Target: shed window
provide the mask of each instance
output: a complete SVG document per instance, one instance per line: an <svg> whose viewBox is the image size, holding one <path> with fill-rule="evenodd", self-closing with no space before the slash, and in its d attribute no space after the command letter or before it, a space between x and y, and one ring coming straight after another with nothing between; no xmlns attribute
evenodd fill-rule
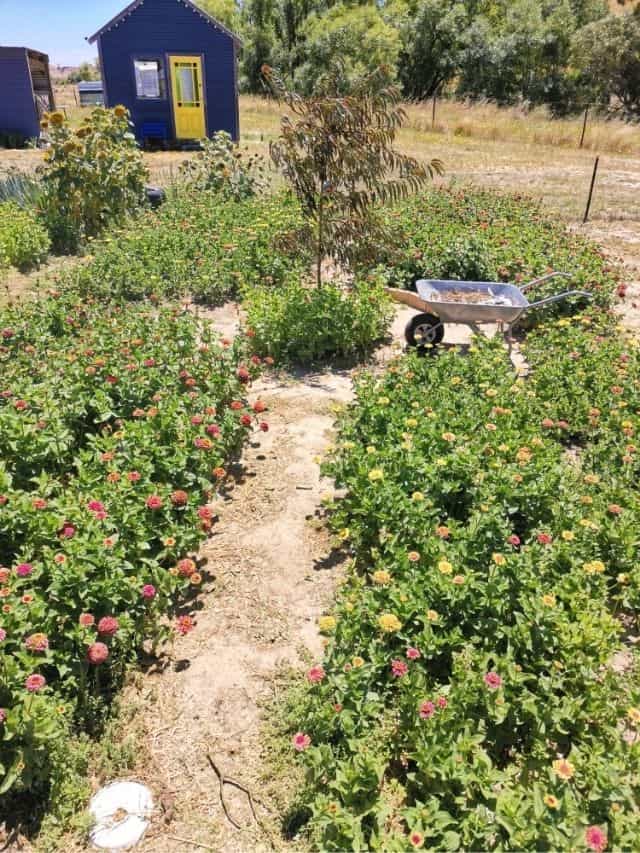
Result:
<svg viewBox="0 0 640 853"><path fill-rule="evenodd" d="M166 90L164 70L162 63L157 60L134 60L136 87L136 94L138 99L157 99L166 97Z"/></svg>

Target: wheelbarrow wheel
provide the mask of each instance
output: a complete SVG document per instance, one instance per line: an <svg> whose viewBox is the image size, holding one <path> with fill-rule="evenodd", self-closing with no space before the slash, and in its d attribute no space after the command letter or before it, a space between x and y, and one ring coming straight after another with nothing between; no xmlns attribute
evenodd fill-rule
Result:
<svg viewBox="0 0 640 853"><path fill-rule="evenodd" d="M414 316L407 324L405 330L405 338L409 346L419 348L424 348L428 345L436 345L441 343L444 337L444 327L440 320L437 316L427 313L423 313Z"/></svg>

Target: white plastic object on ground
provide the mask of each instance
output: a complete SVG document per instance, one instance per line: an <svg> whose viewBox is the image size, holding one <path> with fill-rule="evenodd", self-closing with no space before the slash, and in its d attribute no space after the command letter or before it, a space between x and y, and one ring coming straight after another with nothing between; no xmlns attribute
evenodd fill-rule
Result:
<svg viewBox="0 0 640 853"><path fill-rule="evenodd" d="M129 781L116 781L99 790L90 801L89 810L95 822L90 834L90 840L94 846L104 850L117 851L129 849L139 843L148 827L153 809L153 801L151 791L141 783Z"/></svg>

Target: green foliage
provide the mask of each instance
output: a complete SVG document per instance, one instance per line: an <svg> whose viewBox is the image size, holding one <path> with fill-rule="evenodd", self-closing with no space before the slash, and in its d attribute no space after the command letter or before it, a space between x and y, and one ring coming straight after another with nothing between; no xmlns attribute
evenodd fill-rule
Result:
<svg viewBox="0 0 640 853"><path fill-rule="evenodd" d="M307 18L301 30L301 36L304 40L305 60L295 73L296 89L305 94L318 93L327 72L339 56L341 66L341 86L348 92L357 79L381 66L396 67L400 46L400 38L398 30L384 19L375 5L352 5L339 3L327 10L318 11Z"/></svg>
<svg viewBox="0 0 640 853"><path fill-rule="evenodd" d="M45 154L45 165L41 168L42 192L41 204L44 220L48 226L55 252L75 252L85 240L101 233L107 225L119 222L143 203L147 172L130 126L127 109L119 106L112 110L95 108L78 129L73 130L58 111L47 115L41 124L48 133L51 145Z"/></svg>
<svg viewBox="0 0 640 853"><path fill-rule="evenodd" d="M265 163L261 155L248 153L233 142L231 137L226 131L218 131L209 139L203 141L201 151L183 163L180 170L180 177L189 189L196 191L211 190L220 193L221 198L232 199L238 201L252 197L266 186Z"/></svg>
<svg viewBox="0 0 640 853"><path fill-rule="evenodd" d="M538 204L518 196L502 196L490 191L466 190L455 187L421 193L402 202L394 208L385 211L385 226L392 236L389 243L379 247L378 261L386 268L387 279L392 285L409 288L419 278L453 278L526 282L553 270L563 271L572 274L571 287L591 292L598 305L608 307L619 279L616 269L603 263L602 254L595 244L569 231L544 212ZM552 281L530 292L537 297L557 292L558 281Z"/></svg>
<svg viewBox="0 0 640 853"><path fill-rule="evenodd" d="M50 245L48 233L39 221L34 213L21 207L14 201L0 202L0 266L13 266L23 270L39 265L47 256Z"/></svg>
<svg viewBox="0 0 640 853"><path fill-rule="evenodd" d="M120 683L128 664L146 639L155 645L171 633L165 617L179 602L188 608L203 579L191 558L212 526L211 498L226 475L224 467L248 439L255 418L245 399L246 387L259 369L245 354L245 341L223 342L191 314L177 310L111 306L56 294L32 304L3 312L0 318L0 359L3 381L0 399L0 583L2 606L0 617L3 677L0 687L0 793L31 790L65 775L57 765L64 760L64 741L75 728L99 731L110 696ZM99 623L103 617L113 617L110 624ZM188 631L188 621L177 628Z"/></svg>
<svg viewBox="0 0 640 853"><path fill-rule="evenodd" d="M233 0L196 0L196 4L206 12L234 33L238 33L240 29L240 6Z"/></svg>
<svg viewBox="0 0 640 853"><path fill-rule="evenodd" d="M287 195L247 199L241 202L225 200L219 193L208 191L193 192L179 190L158 211L148 211L120 231L113 232L103 241L94 245L92 259L67 274L66 281L84 295L96 295L102 298L120 297L137 300L148 296L168 298L190 293L196 300L210 304L220 304L237 295L242 288L259 284L278 284L308 268L310 253L299 245L296 236L302 224L298 205Z"/></svg>
<svg viewBox="0 0 640 853"><path fill-rule="evenodd" d="M610 98L614 98L623 115L634 120L640 119L640 17L627 16L604 18L585 27L576 34L573 43L573 60L577 68L581 70L590 89L601 102L608 104Z"/></svg>
<svg viewBox="0 0 640 853"><path fill-rule="evenodd" d="M534 369L528 381L517 379L499 342L477 339L466 358L454 350L428 359L411 356L396 361L382 378L365 374L342 421L337 451L325 470L347 494L330 505L336 537L355 558L332 616L319 621L329 640L322 668L309 670L308 700L296 725L311 741L297 740L308 773L307 803L316 844L326 850L363 849L585 849L588 826L602 829L612 849L627 849L640 832L636 805L639 789L637 653L627 646L628 671L611 664L627 633L614 615L623 608L635 634L640 600L638 553L637 448L629 448L638 429L640 362L637 346L588 317L561 320L538 331L527 350ZM585 443L579 464L571 464L565 450L579 435Z"/></svg>
<svg viewBox="0 0 640 853"><path fill-rule="evenodd" d="M96 81L101 79L101 74L97 65L89 62L82 62L78 68L67 76L64 82L68 84L74 84L85 81Z"/></svg>
<svg viewBox="0 0 640 853"><path fill-rule="evenodd" d="M320 288L308 288L297 278L278 288L255 288L247 294L245 305L248 326L253 331L252 346L259 355L272 356L278 361L308 363L334 357L364 356L383 338L388 329L393 312L389 298L380 284L373 281L360 282L348 289L329 283Z"/></svg>
<svg viewBox="0 0 640 853"><path fill-rule="evenodd" d="M389 82L387 69L382 67L350 84L348 97L343 95L341 65L329 69L322 87L324 94L304 98L288 90L277 74L269 66L264 69L265 78L278 98L285 102L293 116L282 116L280 137L271 144L271 156L298 197L314 245L317 283L321 284L321 267L323 259L328 256L345 265L360 261L366 245L373 246L381 237L376 206L406 196L435 174L442 173L442 163L436 159L425 165L394 150L394 140L405 116L400 104L400 90Z"/></svg>
<svg viewBox="0 0 640 853"><path fill-rule="evenodd" d="M30 174L18 172L14 172L0 178L0 203L9 201L17 204L21 207L28 208L35 207L40 199L41 189L40 182Z"/></svg>

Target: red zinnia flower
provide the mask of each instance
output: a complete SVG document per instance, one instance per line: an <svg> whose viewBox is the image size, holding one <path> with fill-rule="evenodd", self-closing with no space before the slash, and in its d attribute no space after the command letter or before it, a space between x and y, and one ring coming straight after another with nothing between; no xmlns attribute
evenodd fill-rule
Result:
<svg viewBox="0 0 640 853"><path fill-rule="evenodd" d="M108 659L109 655L109 649L103 642L95 642L88 647L87 652L87 661L93 665L100 665Z"/></svg>
<svg viewBox="0 0 640 853"><path fill-rule="evenodd" d="M146 503L147 508L152 510L156 510L161 508L163 504L162 498L157 495L152 495L147 498Z"/></svg>
<svg viewBox="0 0 640 853"><path fill-rule="evenodd" d="M24 400L20 399L14 402L14 406L17 411L23 411L27 409L29 404Z"/></svg>
<svg viewBox="0 0 640 853"><path fill-rule="evenodd" d="M76 533L76 529L74 525L66 521L59 530L58 533L59 537L68 539L72 539Z"/></svg>
<svg viewBox="0 0 640 853"><path fill-rule="evenodd" d="M90 627L95 623L95 619L93 615L89 613L84 613L79 615L79 624L84 627Z"/></svg>
<svg viewBox="0 0 640 853"><path fill-rule="evenodd" d="M256 401L253 405L252 407L254 412L258 414L264 412L267 408L265 403L261 401Z"/></svg>
<svg viewBox="0 0 640 853"><path fill-rule="evenodd" d="M105 636L114 636L117 632L119 628L119 622L115 617L109 616L105 616L100 619L97 626L99 634Z"/></svg>
<svg viewBox="0 0 640 853"><path fill-rule="evenodd" d="M181 490L175 490L171 495L171 501L173 505L178 507L186 505L188 501L188 495L185 491Z"/></svg>
<svg viewBox="0 0 640 853"><path fill-rule="evenodd" d="M218 479L224 479L226 476L226 471L223 467L218 467L213 469L213 476L214 476Z"/></svg>
<svg viewBox="0 0 640 853"><path fill-rule="evenodd" d="M415 660L420 658L420 653L418 649L414 647L409 647L406 652L406 657L411 660Z"/></svg>
<svg viewBox="0 0 640 853"><path fill-rule="evenodd" d="M132 471L127 474L127 478L131 483L137 482L141 479L141 475L140 473L136 471Z"/></svg>
<svg viewBox="0 0 640 853"><path fill-rule="evenodd" d="M494 671L490 671L484 675L483 679L486 686L493 690L498 689L502 685L503 681L501 677Z"/></svg>
<svg viewBox="0 0 640 853"><path fill-rule="evenodd" d="M33 566L28 563L22 563L17 566L15 570L17 576L22 577L26 577L30 575L33 571Z"/></svg>
<svg viewBox="0 0 640 853"><path fill-rule="evenodd" d="M230 405L230 409L237 411L242 409L243 408L243 404L239 401L232 401Z"/></svg>
<svg viewBox="0 0 640 853"><path fill-rule="evenodd" d="M177 565L178 571L181 576L186 577L190 577L196 570L196 565L194 561L188 558L180 560Z"/></svg>
<svg viewBox="0 0 640 853"><path fill-rule="evenodd" d="M207 506L202 506L198 508L197 513L200 519L206 520L210 520L213 514L212 510Z"/></svg>
<svg viewBox="0 0 640 853"><path fill-rule="evenodd" d="M247 368L243 367L239 367L236 374L241 383L245 383L249 381L250 377L250 374Z"/></svg>
<svg viewBox="0 0 640 853"><path fill-rule="evenodd" d="M208 435L219 436L221 433L220 427L216 424L208 424L205 429Z"/></svg>
<svg viewBox="0 0 640 853"><path fill-rule="evenodd" d="M44 510L47 506L47 501L42 498L35 498L32 502L33 508L37 510Z"/></svg>
<svg viewBox="0 0 640 853"><path fill-rule="evenodd" d="M553 539L551 535L546 533L538 534L537 539L538 543L545 545L551 544Z"/></svg>
<svg viewBox="0 0 640 853"><path fill-rule="evenodd" d="M240 419L240 424L241 422L242 426L247 427L251 425L251 418L249 415L245 414L243 415L242 415Z"/></svg>
<svg viewBox="0 0 640 853"><path fill-rule="evenodd" d="M262 421L259 426L260 430L264 432L268 432L269 430L269 423Z"/></svg>

